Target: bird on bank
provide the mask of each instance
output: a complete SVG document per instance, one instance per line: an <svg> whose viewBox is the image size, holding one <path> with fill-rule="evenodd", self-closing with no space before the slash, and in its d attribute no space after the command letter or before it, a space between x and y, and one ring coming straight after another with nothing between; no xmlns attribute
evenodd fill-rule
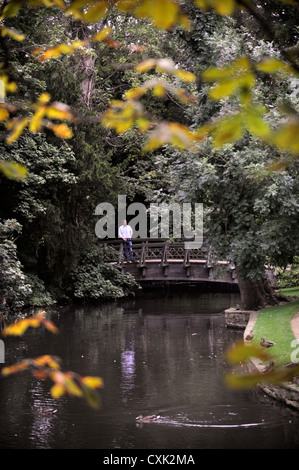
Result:
<svg viewBox="0 0 299 470"><path fill-rule="evenodd" d="M268 348L276 344L276 343L271 341L267 341L263 338L261 338L261 340L260 345L264 347Z"/></svg>
<svg viewBox="0 0 299 470"><path fill-rule="evenodd" d="M152 415L143 417L145 416L142 415L140 415L135 419L139 422L152 422L156 421L161 417L158 415Z"/></svg>
<svg viewBox="0 0 299 470"><path fill-rule="evenodd" d="M286 364L283 366L289 368L293 367L297 367L299 366L299 362L290 362Z"/></svg>
<svg viewBox="0 0 299 470"><path fill-rule="evenodd" d="M266 366L262 373L264 374L267 373L272 372L274 369L274 362L270 362L268 366Z"/></svg>
<svg viewBox="0 0 299 470"><path fill-rule="evenodd" d="M253 337L254 339L253 330L251 330L249 334L248 333L245 339L247 341L252 341Z"/></svg>

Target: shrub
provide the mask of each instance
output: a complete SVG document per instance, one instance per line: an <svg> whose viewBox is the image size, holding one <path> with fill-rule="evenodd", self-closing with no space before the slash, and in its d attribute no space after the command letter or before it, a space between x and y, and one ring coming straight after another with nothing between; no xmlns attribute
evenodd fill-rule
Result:
<svg viewBox="0 0 299 470"><path fill-rule="evenodd" d="M101 254L96 249L86 255L76 270L73 274L74 288L74 298L89 300L102 299L117 299L129 295L138 285L133 277L129 274L123 274L113 265L106 264L103 262Z"/></svg>
<svg viewBox="0 0 299 470"><path fill-rule="evenodd" d="M27 282L26 277L21 268L21 264L17 255L17 247L15 242L15 238L21 231L21 225L14 219L9 219L0 222L0 309L2 313L14 313L22 308L25 304L32 291L30 284Z"/></svg>
<svg viewBox="0 0 299 470"><path fill-rule="evenodd" d="M291 287L295 287L299 285L299 257L295 257L294 263L290 266L285 269L279 269L278 272L278 276L277 278L278 284L280 288Z"/></svg>
<svg viewBox="0 0 299 470"><path fill-rule="evenodd" d="M26 275L26 281L31 285L32 292L28 299L26 304L32 306L49 306L57 302L53 299L51 295L46 289L44 283L36 274L31 273Z"/></svg>

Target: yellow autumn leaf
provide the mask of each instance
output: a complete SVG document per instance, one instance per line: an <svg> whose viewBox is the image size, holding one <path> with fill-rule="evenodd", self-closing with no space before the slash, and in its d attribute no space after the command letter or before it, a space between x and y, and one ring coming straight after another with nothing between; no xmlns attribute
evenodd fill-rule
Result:
<svg viewBox="0 0 299 470"><path fill-rule="evenodd" d="M233 95L236 91L241 91L241 95L242 101L248 103L250 99L249 89L255 85L255 77L252 71L251 64L247 57L241 57L224 69L212 68L202 73L202 78L207 81L216 82L216 85L210 90L209 95L212 99L217 100Z"/></svg>
<svg viewBox="0 0 299 470"><path fill-rule="evenodd" d="M72 395L77 396L79 397L83 395L83 392L75 382L72 377L72 374L70 373L64 373L64 379L63 377L64 383L64 385L67 392L68 393Z"/></svg>
<svg viewBox="0 0 299 470"><path fill-rule="evenodd" d="M27 176L27 169L24 165L14 162L4 161L0 161L0 170L7 178L17 180L21 180L26 178Z"/></svg>
<svg viewBox="0 0 299 470"><path fill-rule="evenodd" d="M170 29L174 24L178 23L182 14L179 6L176 1L172 0L141 0L134 9L134 15L138 18L144 18L148 17L152 19L157 27L163 29Z"/></svg>
<svg viewBox="0 0 299 470"><path fill-rule="evenodd" d="M154 96L160 97L164 97L166 93L166 89L164 85L160 83L154 86L153 91Z"/></svg>
<svg viewBox="0 0 299 470"><path fill-rule="evenodd" d="M0 27L1 35L1 36L5 37L7 35L14 39L18 41L22 41L25 39L25 35L22 33L13 28L7 28L3 26Z"/></svg>
<svg viewBox="0 0 299 470"><path fill-rule="evenodd" d="M195 144L198 139L197 135L185 126L178 123L174 123L161 123L155 130L150 133L148 141L144 147L143 146L143 151L151 151L156 149L166 144L173 145L182 149L187 148L191 150L195 149Z"/></svg>
<svg viewBox="0 0 299 470"><path fill-rule="evenodd" d="M55 399L59 398L66 393L64 392L66 391L64 386L60 384L55 384L51 387L50 391L52 398L56 398Z"/></svg>
<svg viewBox="0 0 299 470"><path fill-rule="evenodd" d="M10 82L8 76L6 75L0 75L0 79L2 83L2 89L4 85L4 90L1 90L1 92L3 92L7 91L13 93L15 93L17 90L17 86L15 82ZM3 98L2 96L1 98Z"/></svg>
<svg viewBox="0 0 299 470"><path fill-rule="evenodd" d="M8 82L5 87L7 91L9 91L11 93L15 93L17 90L17 86L15 82Z"/></svg>
<svg viewBox="0 0 299 470"><path fill-rule="evenodd" d="M195 4L200 8L203 9L207 9L209 6L209 0L194 0Z"/></svg>
<svg viewBox="0 0 299 470"><path fill-rule="evenodd" d="M0 107L0 122L4 121L5 120L9 117L9 113L7 109L1 106Z"/></svg>
<svg viewBox="0 0 299 470"><path fill-rule="evenodd" d="M141 104L133 100L125 101L117 100L113 100L110 104L110 108L103 114L102 121L103 125L110 128L114 128L117 133L121 134L125 132L131 128L135 123L139 119L143 117L143 108Z"/></svg>
<svg viewBox="0 0 299 470"><path fill-rule="evenodd" d="M288 123L278 128L271 138L272 143L279 148L283 150L288 150L295 154L299 154L299 122L296 118L294 119L290 119Z"/></svg>
<svg viewBox="0 0 299 470"><path fill-rule="evenodd" d="M140 119L136 119L136 124L140 131L143 132L147 131L150 127L151 126L151 122L148 119L144 118L138 118Z"/></svg>
<svg viewBox="0 0 299 470"><path fill-rule="evenodd" d="M156 64L158 62L154 59L150 59L146 60L137 65L135 68L136 71L142 73L142 72L146 72L153 68Z"/></svg>
<svg viewBox="0 0 299 470"><path fill-rule="evenodd" d="M216 123L212 123L214 124L207 124L202 126L198 129L197 129L195 133L198 141L200 141L207 137L212 133L216 126Z"/></svg>
<svg viewBox="0 0 299 470"><path fill-rule="evenodd" d="M260 71L267 73L284 72L288 74L290 74L294 73L294 70L289 65L282 61L278 59L272 58L267 58L261 62L256 65L256 68Z"/></svg>
<svg viewBox="0 0 299 470"><path fill-rule="evenodd" d="M204 10L206 10L210 8L214 8L216 12L222 15L231 15L235 10L237 6L237 4L236 0L194 0L195 4L200 8Z"/></svg>
<svg viewBox="0 0 299 470"><path fill-rule="evenodd" d="M55 358L50 355L47 354L36 358L34 359L32 359L32 361L35 366L42 367L48 367L52 369L54 369L54 372L59 371L60 367L60 365L58 359L59 358Z"/></svg>
<svg viewBox="0 0 299 470"><path fill-rule="evenodd" d="M82 40L76 40L78 41L73 41L70 45L66 45L67 47L64 51L64 45L62 45L62 52L67 53L72 53L77 49L86 46L87 42Z"/></svg>
<svg viewBox="0 0 299 470"><path fill-rule="evenodd" d="M129 12L136 4L136 0L117 0L116 2L116 6L118 10L125 12Z"/></svg>
<svg viewBox="0 0 299 470"><path fill-rule="evenodd" d="M202 72L202 76L203 80L208 81L212 81L210 82L221 80L226 78L230 76L232 74L231 73L230 69L221 69L214 67L212 67Z"/></svg>
<svg viewBox="0 0 299 470"><path fill-rule="evenodd" d="M9 144L18 139L18 138L21 134L27 125L28 123L28 118L20 118L15 121L11 122L12 128L12 130L8 137L7 136L6 142Z"/></svg>
<svg viewBox="0 0 299 470"><path fill-rule="evenodd" d="M247 57L240 57L234 61L228 66L224 68L211 67L211 68L206 70L202 72L202 78L206 81L219 81L240 77L241 75L248 74L251 70L251 63Z"/></svg>
<svg viewBox="0 0 299 470"><path fill-rule="evenodd" d="M67 6L64 0L53 0L53 4L58 6L63 10L64 10L68 7Z"/></svg>
<svg viewBox="0 0 299 470"><path fill-rule="evenodd" d="M2 12L3 18L6 17L12 17L16 15L21 7L21 4L13 1L11 1L4 7Z"/></svg>
<svg viewBox="0 0 299 470"><path fill-rule="evenodd" d="M59 137L66 139L72 138L73 137L73 133L72 131L66 124L62 123L60 124L59 124L51 126L51 128L55 134Z"/></svg>
<svg viewBox="0 0 299 470"><path fill-rule="evenodd" d="M175 74L177 76L181 79L187 82L193 82L196 80L196 76L193 73L183 70L180 69L176 71Z"/></svg>
<svg viewBox="0 0 299 470"><path fill-rule="evenodd" d="M45 92L41 94L38 99L38 103L41 104L46 104L50 101L51 97L51 95L47 92Z"/></svg>
<svg viewBox="0 0 299 470"><path fill-rule="evenodd" d="M225 119L219 122L215 128L213 135L214 144L217 148L224 144L233 142L237 140L241 137L243 133L243 129L242 120L240 114L232 117Z"/></svg>
<svg viewBox="0 0 299 470"><path fill-rule="evenodd" d="M40 131L42 127L42 119L44 116L46 112L47 108L45 105L41 105L43 106L39 106L37 110L30 120L29 123L29 128L30 132L35 133Z"/></svg>
<svg viewBox="0 0 299 470"><path fill-rule="evenodd" d="M22 362L15 364L11 366L5 367L2 369L1 374L5 376L22 371L27 369L29 365L28 361L22 361Z"/></svg>
<svg viewBox="0 0 299 470"><path fill-rule="evenodd" d="M46 50L37 60L41 62L42 61L56 57L59 57L61 54L60 48L54 47Z"/></svg>
<svg viewBox="0 0 299 470"><path fill-rule="evenodd" d="M40 326L41 323L39 318L35 317L27 319L26 318L26 322L28 322L28 327L32 327L35 328L39 326Z"/></svg>
<svg viewBox="0 0 299 470"><path fill-rule="evenodd" d="M94 41L101 41L111 34L112 30L110 27L106 27L104 28L93 36L92 39Z"/></svg>
<svg viewBox="0 0 299 470"><path fill-rule="evenodd" d="M193 95L187 94L184 90L177 88L176 87L173 91L174 93L182 102L189 103L193 101L197 101L197 100L196 96L191 96Z"/></svg>
<svg viewBox="0 0 299 470"><path fill-rule="evenodd" d="M125 98L129 100L138 98L142 96L147 92L147 88L143 87L137 87L129 90L125 93Z"/></svg>
<svg viewBox="0 0 299 470"><path fill-rule="evenodd" d="M107 11L107 2L105 1L97 1L94 5L90 6L87 10L83 15L82 19L87 22L95 22L104 17Z"/></svg>
<svg viewBox="0 0 299 470"><path fill-rule="evenodd" d="M245 390L255 386L262 381L266 379L265 378L262 374L257 372L255 373L240 373L232 372L234 373L229 373L225 375L225 382L228 387L239 390L245 389Z"/></svg>
<svg viewBox="0 0 299 470"><path fill-rule="evenodd" d="M21 320L11 325L10 325L3 330L2 333L3 336L22 336L29 326L28 322L25 320Z"/></svg>
<svg viewBox="0 0 299 470"><path fill-rule="evenodd" d="M53 103L47 107L46 113L47 117L51 119L66 120L70 121L74 118L73 117L72 113L68 105L59 102L55 102Z"/></svg>
<svg viewBox="0 0 299 470"><path fill-rule="evenodd" d="M82 383L91 388L102 388L103 386L103 382L102 378L98 377L86 376L81 378Z"/></svg>
<svg viewBox="0 0 299 470"><path fill-rule="evenodd" d="M270 128L269 126L258 113L253 110L249 110L249 111L245 113L244 118L245 123L248 130L252 132L254 134L262 138L265 138L270 136Z"/></svg>
<svg viewBox="0 0 299 470"><path fill-rule="evenodd" d="M171 138L170 143L183 149L185 148L189 148L190 149L194 148L194 145L197 140L197 135L193 132L187 127L177 123L171 123L173 122L169 123L169 128L171 132Z"/></svg>
<svg viewBox="0 0 299 470"><path fill-rule="evenodd" d="M53 333L57 334L59 330L58 329L53 323L48 320L44 319L46 320L43 320L43 324L47 329Z"/></svg>
<svg viewBox="0 0 299 470"><path fill-rule="evenodd" d="M213 5L217 13L221 14L222 15L231 15L235 10L237 5L235 0L213 0Z"/></svg>
<svg viewBox="0 0 299 470"><path fill-rule="evenodd" d="M217 100L219 100L228 96L231 96L239 87L239 83L235 80L230 80L228 81L223 81L214 87L209 91L209 95L212 99Z"/></svg>
<svg viewBox="0 0 299 470"><path fill-rule="evenodd" d="M263 360L269 360L270 358L268 351L261 347L253 345L246 345L243 341L239 341L232 346L227 349L226 354L226 358L229 363L233 364L237 364L241 362L245 362L249 359L253 357Z"/></svg>
<svg viewBox="0 0 299 470"><path fill-rule="evenodd" d="M50 321L45 319L45 312L41 311L36 315L32 317L20 320L10 325L2 331L3 336L12 335L17 335L17 336L21 335L30 327L34 327L34 328L38 327L42 324L51 331L56 333L58 330L56 326ZM51 356L42 356L45 358L51 358Z"/></svg>

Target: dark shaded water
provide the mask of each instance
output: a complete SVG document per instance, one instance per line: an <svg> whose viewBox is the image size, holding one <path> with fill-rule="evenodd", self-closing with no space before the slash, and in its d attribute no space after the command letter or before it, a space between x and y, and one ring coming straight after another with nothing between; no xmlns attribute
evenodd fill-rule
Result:
<svg viewBox="0 0 299 470"><path fill-rule="evenodd" d="M53 401L49 392L50 384L24 374L0 380L0 448L23 449L213 449L299 448L299 413L278 404L259 391L237 392L227 389L223 383L223 375L226 367L223 355L229 343L242 337L242 332L225 328L223 310L236 302L236 294L217 293L192 295L170 294L161 297L152 293L121 304L56 309L48 316L59 326L60 332L57 336L41 329L31 330L21 338L9 338L5 339L6 363L10 364L25 357L33 357L47 353L60 356L65 369L73 370L83 375L99 375L104 379L105 387L101 392L102 402L101 409L96 412L80 399L65 397ZM136 425L135 417L140 414L158 414L162 416L158 423ZM48 415L41 414L40 409L54 407L58 412Z"/></svg>

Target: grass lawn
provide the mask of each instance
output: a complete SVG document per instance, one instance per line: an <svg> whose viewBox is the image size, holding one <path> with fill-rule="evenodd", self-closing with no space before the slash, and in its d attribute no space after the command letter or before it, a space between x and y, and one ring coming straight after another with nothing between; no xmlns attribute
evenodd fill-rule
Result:
<svg viewBox="0 0 299 470"><path fill-rule="evenodd" d="M261 338L270 341L274 341L276 344L267 350L271 353L274 362L276 366L291 362L291 354L295 348L291 346L291 342L295 339L291 326L291 319L295 312L299 311L299 300L297 301L291 302L281 306L271 307L261 310L256 321L253 332L254 335L253 344L259 344Z"/></svg>
<svg viewBox="0 0 299 470"><path fill-rule="evenodd" d="M287 296L299 296L299 286L296 287L286 288L279 289L279 292Z"/></svg>

